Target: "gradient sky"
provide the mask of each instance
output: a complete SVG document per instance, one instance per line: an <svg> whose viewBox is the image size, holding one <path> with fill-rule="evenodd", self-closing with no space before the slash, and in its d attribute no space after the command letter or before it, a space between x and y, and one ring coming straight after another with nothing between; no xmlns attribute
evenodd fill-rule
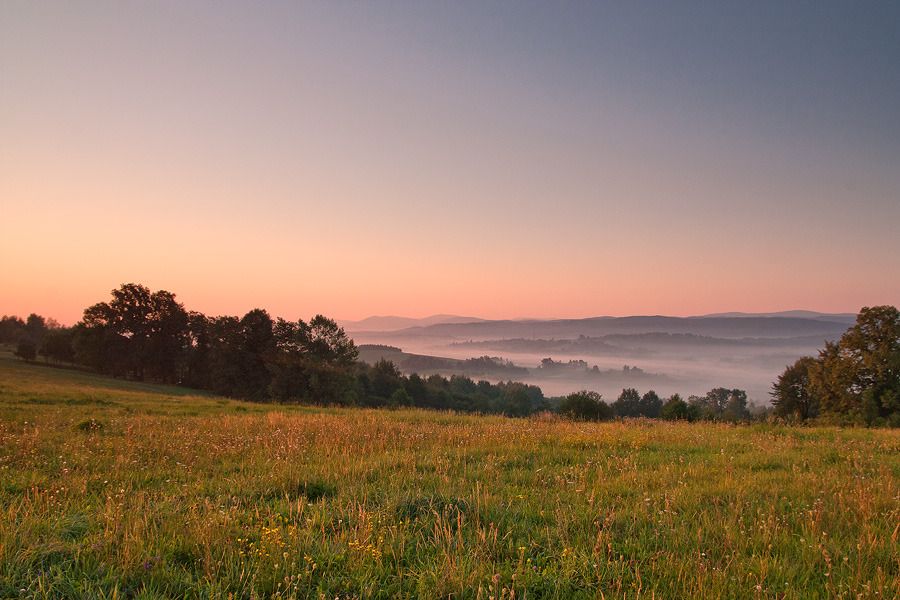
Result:
<svg viewBox="0 0 900 600"><path fill-rule="evenodd" d="M257 305L290 319L322 313L346 319L378 314L454 313L496 318L763 311L798 308L841 312L900 300L900 2L531 3L64 2L0 2L0 313L25 315L33 310L72 324L88 304L107 299L109 290L128 280L176 292L189 309L238 315Z"/></svg>

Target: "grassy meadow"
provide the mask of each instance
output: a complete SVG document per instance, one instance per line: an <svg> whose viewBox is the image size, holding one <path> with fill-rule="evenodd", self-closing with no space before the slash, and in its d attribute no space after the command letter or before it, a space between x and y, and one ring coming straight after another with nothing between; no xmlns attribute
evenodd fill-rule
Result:
<svg viewBox="0 0 900 600"><path fill-rule="evenodd" d="M525 419L467 416L412 410L361 410L251 404L187 393L184 389L119 381L16 361L0 356L0 598L755 598L888 598L900 596L900 431L649 422L585 424L544 417Z"/></svg>

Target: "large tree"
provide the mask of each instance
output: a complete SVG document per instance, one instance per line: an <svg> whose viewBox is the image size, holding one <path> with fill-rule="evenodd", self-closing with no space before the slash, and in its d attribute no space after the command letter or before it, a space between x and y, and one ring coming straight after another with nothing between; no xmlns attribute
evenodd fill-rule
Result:
<svg viewBox="0 0 900 600"><path fill-rule="evenodd" d="M773 386L773 403L777 415L803 419L818 416L832 420L866 423L885 423L900 425L900 312L893 306L863 307L854 323L838 341L827 342L816 358L804 357L785 369Z"/></svg>
<svg viewBox="0 0 900 600"><path fill-rule="evenodd" d="M98 303L85 310L83 324L89 334L81 336L81 346L95 346L90 353L99 363L100 369L116 373L124 369L137 379L142 379L147 375L160 380L174 382L179 379L179 372L188 342L188 316L183 306L175 300L175 294L162 290L153 293L144 285L129 283L111 291L112 301Z"/></svg>
<svg viewBox="0 0 900 600"><path fill-rule="evenodd" d="M822 414L837 414L844 415L852 420L870 423L885 421L900 424L900 340L900 312L893 306L864 307L858 315L856 322L836 343L827 343L810 369L810 389L817 399Z"/></svg>

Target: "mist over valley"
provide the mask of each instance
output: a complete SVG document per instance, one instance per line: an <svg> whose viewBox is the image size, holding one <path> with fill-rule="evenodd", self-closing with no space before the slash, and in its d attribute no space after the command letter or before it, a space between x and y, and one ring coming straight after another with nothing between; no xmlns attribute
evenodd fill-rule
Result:
<svg viewBox="0 0 900 600"><path fill-rule="evenodd" d="M772 382L783 367L806 355L815 355L825 342L838 339L855 320L852 314L828 314L811 311L790 311L764 314L726 313L693 317L642 316L565 319L492 320L440 315L423 319L379 318L387 327L380 331L368 329L376 320L341 323L360 347L360 359L371 363L381 359L391 360L405 373L461 375L494 382L512 379L538 385L547 395L558 396L584 389L600 392L605 398L614 399L623 388L652 389L665 396L673 393L701 395L715 386L744 388L752 401L768 404Z"/></svg>

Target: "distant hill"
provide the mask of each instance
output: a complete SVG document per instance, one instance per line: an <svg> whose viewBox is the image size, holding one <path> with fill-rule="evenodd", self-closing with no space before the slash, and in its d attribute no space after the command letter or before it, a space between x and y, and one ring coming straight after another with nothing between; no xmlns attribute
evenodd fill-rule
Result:
<svg viewBox="0 0 900 600"><path fill-rule="evenodd" d="M414 327L424 327L439 324L454 324L476 322L484 320L480 318L440 314L422 318L413 318L397 316L373 316L357 321L341 321L341 325L347 332L372 331L394 331Z"/></svg>
<svg viewBox="0 0 900 600"><path fill-rule="evenodd" d="M817 335L789 337L755 337L733 338L703 336L689 333L655 333L611 334L595 337L582 336L566 339L519 338L453 342L449 345L454 348L470 348L502 352L600 356L616 356L636 358L643 358L681 352L706 352L745 351L758 351L767 349L802 348L812 352L822 344L823 338Z"/></svg>
<svg viewBox="0 0 900 600"><path fill-rule="evenodd" d="M457 374L472 377L490 377L496 379L521 379L528 376L529 370L497 357L482 356L466 359L457 359L426 355L408 353L397 347L379 344L363 344L358 347L360 360L371 365L380 360L390 360L404 373L416 373L423 375L437 373L447 375Z"/></svg>
<svg viewBox="0 0 900 600"><path fill-rule="evenodd" d="M823 339L832 339L840 336L852 322L839 315L830 318L826 315L810 317L745 315L741 316L711 316L689 317L641 316L519 321L513 320L481 320L473 322L443 322L425 326L421 325L380 333L389 333L385 338L418 338L449 339L457 341L518 338L571 339L580 336L600 336L614 334L635 334L654 333L687 334L725 338L742 338L751 337L784 338L803 336L817 336Z"/></svg>
<svg viewBox="0 0 900 600"><path fill-rule="evenodd" d="M780 317L799 318L843 322L852 325L856 319L856 314L852 313L822 313L814 311L802 310L790 310L770 313L756 313L734 312L716 313L694 317L695 318L726 317L738 318L753 317Z"/></svg>

